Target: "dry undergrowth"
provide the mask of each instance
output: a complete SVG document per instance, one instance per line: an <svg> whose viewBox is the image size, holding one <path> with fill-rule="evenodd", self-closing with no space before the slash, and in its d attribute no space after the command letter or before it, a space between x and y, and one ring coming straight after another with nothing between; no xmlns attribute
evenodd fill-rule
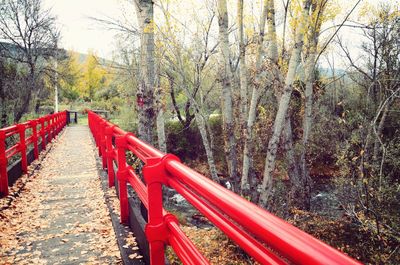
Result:
<svg viewBox="0 0 400 265"><path fill-rule="evenodd" d="M182 229L189 238L196 246L201 253L209 260L211 264L226 265L258 264L242 250L236 245L219 230L215 228L199 228L191 226L183 226ZM167 252L167 256L171 264L172 265L182 264L171 248L168 248Z"/></svg>

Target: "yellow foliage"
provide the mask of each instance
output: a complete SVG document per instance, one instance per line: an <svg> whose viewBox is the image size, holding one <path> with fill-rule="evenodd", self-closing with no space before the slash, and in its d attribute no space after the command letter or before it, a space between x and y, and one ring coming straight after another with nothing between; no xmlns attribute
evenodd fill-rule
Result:
<svg viewBox="0 0 400 265"><path fill-rule="evenodd" d="M143 33L147 34L154 33L155 29L155 25L154 20L149 20L151 21L147 23L147 24L143 29Z"/></svg>

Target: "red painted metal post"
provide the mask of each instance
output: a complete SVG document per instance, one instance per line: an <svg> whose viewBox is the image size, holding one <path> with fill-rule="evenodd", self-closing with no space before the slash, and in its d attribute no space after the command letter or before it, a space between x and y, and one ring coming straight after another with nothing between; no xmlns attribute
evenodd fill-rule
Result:
<svg viewBox="0 0 400 265"><path fill-rule="evenodd" d="M114 185L114 174L115 176L114 170L113 160L114 161L113 155L114 157L114 152L112 140L113 136L113 130L114 126L107 126L105 130L106 143L107 163L108 179L108 183L109 187L113 187Z"/></svg>
<svg viewBox="0 0 400 265"><path fill-rule="evenodd" d="M106 122L104 121L102 121L99 123L100 127L99 129L100 133L100 143L99 150L101 154L102 160L102 166L104 170L107 166L107 161L106 144L105 134Z"/></svg>
<svg viewBox="0 0 400 265"><path fill-rule="evenodd" d="M18 124L18 129L20 140L19 145L19 149L21 153L21 161L22 171L26 174L28 171L27 166L28 168L27 155L27 149L25 135L25 129L26 129L24 124Z"/></svg>
<svg viewBox="0 0 400 265"><path fill-rule="evenodd" d="M41 144L42 150L45 150L46 148L46 139L45 135L46 137L45 126L45 118L43 117L39 119L41 127L40 132L41 140L42 138Z"/></svg>
<svg viewBox="0 0 400 265"><path fill-rule="evenodd" d="M162 183L166 183L164 160L160 158L149 158L146 164L143 168L143 175L147 185L148 197L148 223L146 224L145 231L146 236L149 243L150 257L150 265L158 265L165 264L165 248L168 238L169 231L164 220L163 211Z"/></svg>
<svg viewBox="0 0 400 265"><path fill-rule="evenodd" d="M47 139L46 145L51 142L51 120L49 116L47 116L46 119L47 123L45 129L46 127Z"/></svg>
<svg viewBox="0 0 400 265"><path fill-rule="evenodd" d="M0 129L0 193L5 196L9 195L8 190L8 178L7 169L8 161L6 155L6 144L5 139L6 141L6 135L4 131Z"/></svg>
<svg viewBox="0 0 400 265"><path fill-rule="evenodd" d="M50 118L51 120L51 139L54 139L55 137L56 122L55 117L53 114Z"/></svg>
<svg viewBox="0 0 400 265"><path fill-rule="evenodd" d="M61 131L61 130L63 127L63 118L62 120L63 116L62 117L63 113L57 113L57 136Z"/></svg>
<svg viewBox="0 0 400 265"><path fill-rule="evenodd" d="M38 120L32 120L31 122L33 135L32 137L34 149L34 158L37 159L38 159L39 155L38 140L38 134L37 130Z"/></svg>
<svg viewBox="0 0 400 265"><path fill-rule="evenodd" d="M54 138L58 135L59 131L60 124L59 123L60 119L59 121L59 113L55 114L54 115L54 135L53 139Z"/></svg>
<svg viewBox="0 0 400 265"><path fill-rule="evenodd" d="M121 223L126 224L128 223L129 215L129 209L127 187L127 181L128 173L126 161L126 156L125 152L127 147L127 144L125 136L117 136L116 141L117 150L118 154L118 169L117 173L119 192L120 205Z"/></svg>
<svg viewBox="0 0 400 265"><path fill-rule="evenodd" d="M57 132L57 119L56 115L53 114L52 116L53 124L53 128L52 132L53 130L52 138L55 139Z"/></svg>

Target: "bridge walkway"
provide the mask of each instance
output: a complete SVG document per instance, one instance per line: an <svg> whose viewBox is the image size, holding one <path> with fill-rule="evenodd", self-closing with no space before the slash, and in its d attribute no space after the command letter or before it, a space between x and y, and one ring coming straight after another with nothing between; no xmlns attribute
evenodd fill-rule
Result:
<svg viewBox="0 0 400 265"><path fill-rule="evenodd" d="M10 207L0 212L0 264L122 264L116 238L104 197L96 166L95 147L90 138L90 133L87 126L73 126L67 128L53 144L51 150L41 163L41 168L32 177L35 181L28 181L23 191Z"/></svg>

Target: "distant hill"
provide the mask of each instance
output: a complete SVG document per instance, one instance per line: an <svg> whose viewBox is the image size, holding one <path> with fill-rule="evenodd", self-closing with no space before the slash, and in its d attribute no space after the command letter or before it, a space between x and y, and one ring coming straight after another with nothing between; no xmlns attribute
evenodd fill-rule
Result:
<svg viewBox="0 0 400 265"><path fill-rule="evenodd" d="M322 76L327 76L331 77L333 74L333 73L332 69L328 68L325 68L321 67L317 69L319 70L319 71ZM336 71L334 72L335 76L346 75L346 71L343 69L339 68L334 70Z"/></svg>
<svg viewBox="0 0 400 265"><path fill-rule="evenodd" d="M8 58L20 59L21 60L23 59L24 53L20 47L13 43L6 42L2 41L0 41L0 56ZM48 49L44 48L46 49L41 49L39 52L45 57L49 57L49 55L54 55L54 52L52 48L52 50ZM67 55L67 51L63 49L58 49L58 57L66 57Z"/></svg>
<svg viewBox="0 0 400 265"><path fill-rule="evenodd" d="M78 52L69 50L68 53L71 53L77 56L78 62L79 64L83 64L86 61L89 54L83 53ZM101 65L108 65L113 64L113 62L104 58L100 57L96 55L95 55Z"/></svg>

